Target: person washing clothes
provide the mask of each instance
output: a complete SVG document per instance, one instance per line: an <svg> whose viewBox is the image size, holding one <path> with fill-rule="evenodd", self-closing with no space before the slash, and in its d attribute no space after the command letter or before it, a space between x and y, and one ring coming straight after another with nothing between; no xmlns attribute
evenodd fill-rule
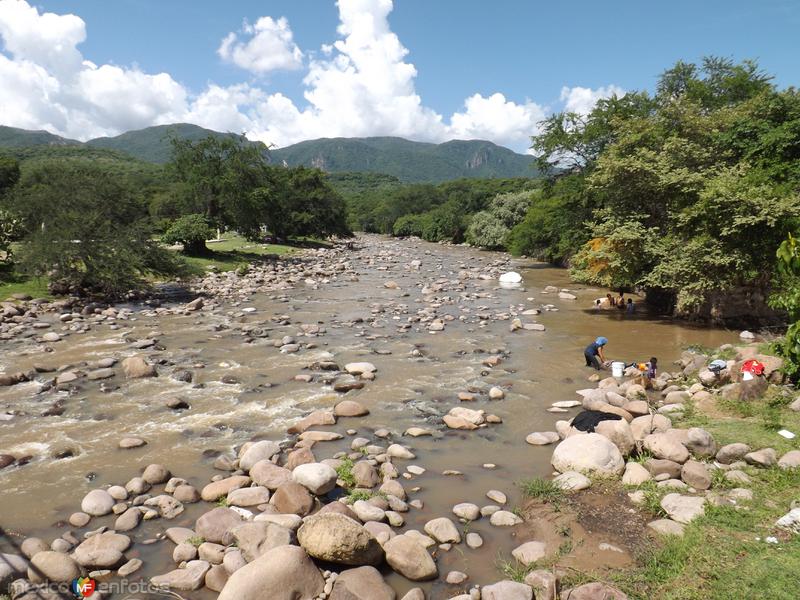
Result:
<svg viewBox="0 0 800 600"><path fill-rule="evenodd" d="M584 353L586 362L586 366L591 366L598 370L602 369L606 361L603 349L608 342L607 338L600 336L585 348Z"/></svg>

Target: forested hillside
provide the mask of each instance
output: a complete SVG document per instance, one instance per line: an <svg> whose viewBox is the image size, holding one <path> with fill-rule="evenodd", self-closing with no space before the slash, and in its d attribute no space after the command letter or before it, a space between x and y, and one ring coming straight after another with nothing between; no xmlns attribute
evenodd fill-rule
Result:
<svg viewBox="0 0 800 600"><path fill-rule="evenodd" d="M531 177L536 175L533 157L519 154L490 142L478 140L454 140L440 144L421 143L394 137L374 137L370 138L339 138L312 140L268 151L267 146L260 142L244 141L262 150L272 164L316 168L329 173L363 172L389 175L405 182L438 182L462 178L490 178ZM225 138L234 134L217 132L190 124L179 123L149 127L112 137L95 138L84 144L42 131L32 131L0 126L0 148L41 147L65 146L104 149L124 153L138 160L160 164L166 164L171 158L173 138L196 141L209 137Z"/></svg>
<svg viewBox="0 0 800 600"><path fill-rule="evenodd" d="M389 174L405 182L429 182L433 183L461 178L496 178L531 177L536 174L531 156L521 155L487 141L475 140L454 140L440 144L421 143L394 137L375 137L371 138L339 138L310 140L272 151L273 160L293 166L300 165L316 167L328 172L363 172Z"/></svg>

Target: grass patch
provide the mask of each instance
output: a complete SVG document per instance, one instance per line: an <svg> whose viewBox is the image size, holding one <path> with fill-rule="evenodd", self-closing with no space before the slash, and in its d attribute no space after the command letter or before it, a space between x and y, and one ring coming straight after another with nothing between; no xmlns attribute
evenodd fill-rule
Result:
<svg viewBox="0 0 800 600"><path fill-rule="evenodd" d="M771 469L748 469L753 481L748 487L754 492L754 501L733 506L707 506L705 515L687 526L684 538L665 537L647 546L637 557L637 567L607 574L605 578L628 594L631 599L704 600L727 600L733 598L761 598L775 600L789 600L797 597L797 586L800 569L800 536L782 534L774 529L774 522L789 510L792 500L800 499L800 470ZM765 538L776 534L779 544L766 543ZM712 489L718 487L716 479Z"/></svg>
<svg viewBox="0 0 800 600"><path fill-rule="evenodd" d="M791 450L800 449L800 413L790 410L787 406L794 398L794 394L788 389L778 386L771 386L762 399L746 401L718 398L717 407L723 414L718 418L711 418L699 411L688 413L681 419L673 419L676 427L701 427L707 430L715 437L718 447L735 442L742 442L751 446L754 450L766 447L773 447L779 455ZM778 429L786 429L797 434L796 438L789 440L777 434Z"/></svg>
<svg viewBox="0 0 800 600"><path fill-rule="evenodd" d="M206 541L202 536L193 536L186 539L186 542L196 547L198 547Z"/></svg>
<svg viewBox="0 0 800 600"><path fill-rule="evenodd" d="M368 490L364 489L355 489L350 491L346 497L349 504L352 504L360 500L366 501L372 498L373 496L372 492Z"/></svg>
<svg viewBox="0 0 800 600"><path fill-rule="evenodd" d="M531 479L520 481L518 485L525 496L529 498L542 500L543 502L557 503L563 500L566 496L565 491L560 488L556 483L551 480L537 477Z"/></svg>
<svg viewBox="0 0 800 600"><path fill-rule="evenodd" d="M36 298L45 298L49 299L53 298L48 289L48 281L44 278L26 278L15 274L5 280L0 278L0 300L4 300L11 297L12 294L24 294Z"/></svg>
<svg viewBox="0 0 800 600"><path fill-rule="evenodd" d="M298 249L294 246L273 244L262 244L249 242L240 236L234 235L228 235L224 241L209 244L209 254L202 256L180 256L185 262L189 276L199 276L204 274L211 268L224 272L240 269L245 269L250 263L263 261L274 256L284 256L292 254ZM305 243L301 241L298 245L302 246Z"/></svg>
<svg viewBox="0 0 800 600"><path fill-rule="evenodd" d="M337 477L342 483L345 488L349 489L355 487L355 478L353 472L354 462L349 458L347 457L342 459L340 464L336 469Z"/></svg>
<svg viewBox="0 0 800 600"><path fill-rule="evenodd" d="M505 578L520 583L522 583L527 574L533 570L532 566L526 566L514 559L509 560L503 557L498 557L496 561L496 568L503 574Z"/></svg>

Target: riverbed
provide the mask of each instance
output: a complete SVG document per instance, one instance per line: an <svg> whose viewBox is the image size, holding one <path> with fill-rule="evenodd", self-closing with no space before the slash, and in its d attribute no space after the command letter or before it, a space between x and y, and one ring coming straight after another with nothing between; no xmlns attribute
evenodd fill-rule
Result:
<svg viewBox="0 0 800 600"><path fill-rule="evenodd" d="M592 371L584 366L582 349L599 334L608 337L607 358L630 362L655 356L666 370L688 344L712 347L737 340L735 332L691 326L647 314L641 305L636 314L593 311L593 301L607 291L571 283L566 271L508 255L418 241L361 236L352 251L338 250L347 267L338 274L301 279L273 291L225 299L201 311L158 314L149 306L133 306L129 317L94 323L86 332L73 331L52 312L38 316L63 336L61 342L39 343L35 337L1 344L0 372L26 371L41 366L64 369L107 358L141 354L157 365L159 377L126 381L121 372L104 381L80 380L66 391L40 391L45 372L34 381L0 389L0 409L15 416L0 424L0 453L31 457L29 463L0 470L2 526L8 531L50 539L64 532L63 521L80 506L81 498L93 488L126 482L149 463L159 463L201 488L214 475L213 460L252 439L287 440L286 427L314 409L329 408L345 397L360 401L371 411L365 419L341 420L332 430L371 438L376 429L388 428L394 440L410 446L426 472L404 483L425 506L407 515L407 526L421 529L426 520L448 514L457 502L490 503L484 494L493 488L507 493L509 508L522 500L514 482L536 476L550 476L552 447L526 445L525 436L534 431L551 431L564 414L546 412L554 401L574 399ZM479 551L455 551L439 556L440 573L456 568L469 574L473 584L497 580L496 560L515 546L511 537L480 521L471 525L487 542ZM340 394L316 374L311 381L296 381L310 363L327 360L344 363L367 360L377 367L376 377L362 389ZM501 417L502 423L472 431L444 429L440 417L459 402L458 393L468 391L477 397L470 405ZM168 570L170 548L136 546L146 565L141 576ZM168 526L190 526L201 508L191 508L170 523L148 522L132 533L135 540L149 538ZM318 460L348 448L352 435L313 447ZM501 288L496 275L513 269L524 277L520 287ZM274 343L286 335L297 338L298 352L281 352ZM120 438L142 437L148 444L135 450L119 450ZM545 331L509 330L513 319L544 325ZM436 430L431 437L402 437L412 425ZM397 575L387 578L399 593L413 586ZM490 401L486 392L494 385L506 391L503 400ZM561 299L556 292L544 293L547 286L569 290L577 299ZM171 375L180 370L192 372L193 382L180 381ZM178 397L189 407L176 411L165 404ZM444 330L430 331L431 319L442 319ZM62 414L41 416L58 401ZM151 347L135 349L136 341L157 340ZM483 364L491 356L503 357L496 367ZM458 470L462 475L442 476L444 470ZM214 597L203 591L187 597ZM256 327L260 336L246 334Z"/></svg>

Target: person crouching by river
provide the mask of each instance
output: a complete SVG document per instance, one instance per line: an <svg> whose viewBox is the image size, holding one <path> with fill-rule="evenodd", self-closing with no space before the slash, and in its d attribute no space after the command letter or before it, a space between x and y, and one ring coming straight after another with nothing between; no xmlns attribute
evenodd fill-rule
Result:
<svg viewBox="0 0 800 600"><path fill-rule="evenodd" d="M596 370L600 370L605 365L606 361L603 348L608 342L607 338L600 336L585 348L584 353L586 362L586 366L594 367Z"/></svg>

